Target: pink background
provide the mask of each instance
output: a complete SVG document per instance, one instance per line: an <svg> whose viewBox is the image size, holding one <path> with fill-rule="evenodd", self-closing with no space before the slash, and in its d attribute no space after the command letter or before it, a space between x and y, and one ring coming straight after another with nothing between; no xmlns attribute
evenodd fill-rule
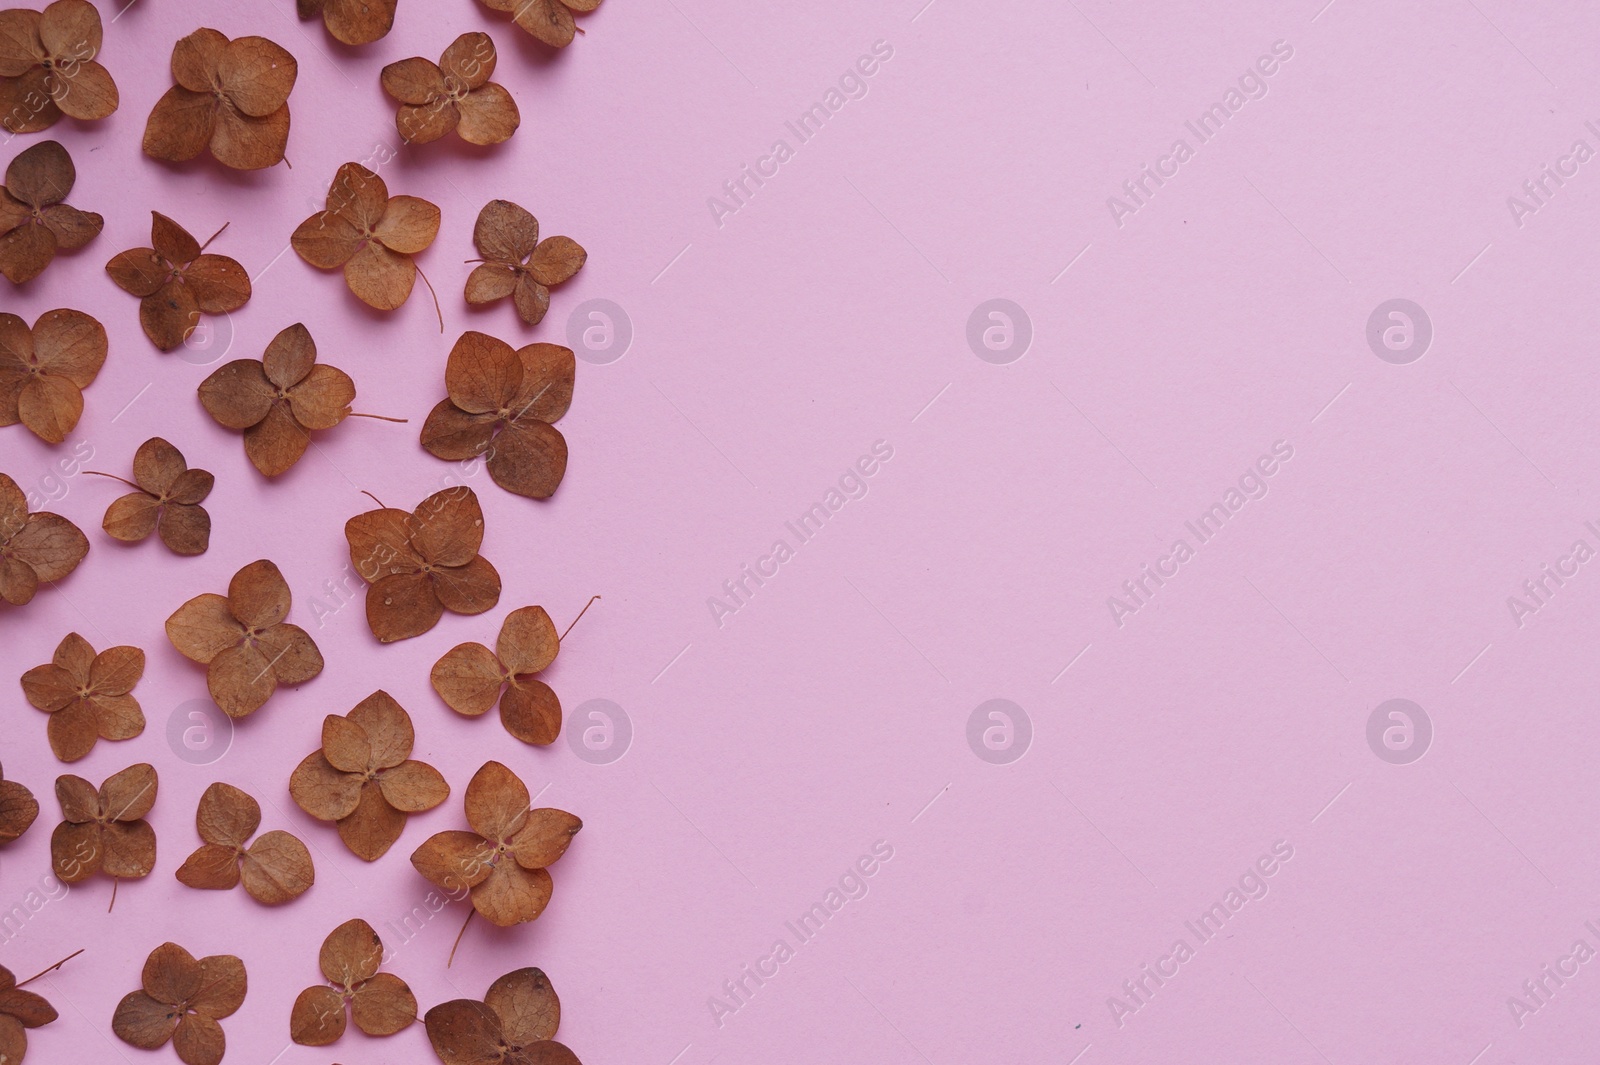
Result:
<svg viewBox="0 0 1600 1065"><path fill-rule="evenodd" d="M146 648L145 733L70 768L96 781L140 759L161 770L156 874L119 892L97 879L48 904L0 946L0 962L24 976L83 945L89 952L40 983L62 1020L33 1034L30 1062L176 1060L116 1043L108 1022L161 941L244 957L252 990L226 1029L236 1064L429 1061L423 1029L317 1049L288 1046L288 1015L329 929L357 915L386 930L427 894L405 857L431 832L458 826L465 782L491 756L585 821L540 922L501 934L475 921L452 970L443 968L463 907L443 912L390 963L429 1007L528 963L545 968L566 1005L560 1037L588 1063L818 1062L1587 1062L1600 1020L1600 970L1588 963L1519 1027L1506 1001L1600 925L1594 652L1600 581L1591 563L1519 628L1506 600L1600 521L1592 427L1600 386L1592 349L1600 161L1591 161L1518 227L1505 201L1600 119L1599 17L1572 4L1458 0L1130 5L900 0L887 4L607 3L555 57L472 0L402 0L394 33L364 50L341 48L281 0L228 4L140 0L108 26L102 58L121 86L122 110L105 122L11 140L0 155L58 136L80 166L71 203L106 215L105 234L0 305L32 319L58 305L90 310L111 330L111 354L70 443L50 449L18 427L0 431L0 468L34 490L76 442L93 447L92 468L126 474L137 444L159 432L217 476L211 551L192 561L108 541L97 526L118 485L75 475L52 507L91 533L91 555L62 585L1 616L6 674L46 661L64 632ZM450 472L415 443L461 331L562 342L573 309L596 297L624 307L636 336L620 361L579 364L566 483L543 505L472 478L488 515L484 553L506 577L500 608L380 649L354 605L314 623L311 606L348 563L342 523L376 496L411 508ZM441 292L443 337L424 293L386 317L283 250L340 165L398 147L379 69L479 28L492 33L524 123L509 145L408 147L379 168L390 187L440 204L444 229L420 262ZM161 632L170 611L260 556L281 565L329 668L246 721L214 764L190 766L167 743L167 725L205 686ZM206 163L167 168L138 152L172 42L202 24L275 38L300 59L288 168L240 176ZM317 742L320 721L382 686L413 713L420 756L441 768L456 792L369 867L287 799L288 772ZM428 667L455 642L491 639L510 608L540 602L562 625L600 592L548 677L568 709L609 698L631 717L633 748L611 765L509 741L496 721L457 719L430 691ZM195 402L195 387L223 358L252 357L295 320L358 382L357 408L412 422L347 421L277 483L265 483ZM255 298L183 356L156 353L101 267L115 252L147 243L150 208L168 213L252 272ZM199 795L215 779L242 786L313 847L318 884L283 910L177 885ZM492 197L516 199L591 255L539 328L462 303L473 218ZM47 871L56 764L39 715L12 689L3 764L42 800L34 830L0 855L0 905L19 903ZM1295 452L1229 526L1119 628L1105 602L1280 439ZM1266 87L1120 228L1105 201L1176 138L1278 39L1294 49ZM707 603L880 439L894 450L868 486L719 628ZM1279 840L1294 856L1141 1010L1116 1020L1109 1005ZM894 857L720 1026L709 1004L880 839ZM1425 307L1436 335L1420 361L1392 366L1367 347L1367 316L1396 296ZM1391 697L1421 704L1435 729L1425 758L1393 766L1367 746L1368 714ZM1035 337L1020 360L996 366L968 347L967 316L996 296L1026 309ZM968 748L968 716L993 697L1015 701L1033 723L1026 757L996 766ZM880 39L894 55L808 144L785 129ZM706 201L782 137L794 157L719 227Z"/></svg>

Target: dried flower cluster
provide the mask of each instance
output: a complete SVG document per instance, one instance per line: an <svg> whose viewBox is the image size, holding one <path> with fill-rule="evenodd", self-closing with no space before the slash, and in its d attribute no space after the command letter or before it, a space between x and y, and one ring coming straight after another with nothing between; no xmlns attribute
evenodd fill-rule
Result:
<svg viewBox="0 0 1600 1065"><path fill-rule="evenodd" d="M153 829L144 818L154 806L159 781L154 767L143 762L112 775L97 789L86 779L70 774L57 777L56 792L63 819L51 836L52 865L56 876L67 884L78 884L100 872L114 879L138 879L150 875L156 859L156 837Z"/></svg>
<svg viewBox="0 0 1600 1065"><path fill-rule="evenodd" d="M547 45L558 48L567 47L579 31L572 14L592 12L599 7L601 0L480 0L483 5L493 11L512 14L515 24Z"/></svg>
<svg viewBox="0 0 1600 1065"><path fill-rule="evenodd" d="M464 296L470 305L483 305L511 298L519 316L529 325L537 325L547 314L550 300L549 288L571 279L588 259L585 250L571 238L559 235L540 240L538 220L523 207L505 200L494 200L481 210L474 229L474 242L483 260L469 275Z"/></svg>
<svg viewBox="0 0 1600 1065"><path fill-rule="evenodd" d="M133 482L124 482L137 490L117 498L107 509L101 526L112 538L125 542L139 542L156 533L169 550L178 555L191 556L204 553L209 545L211 526L210 515L201 504L213 489L214 477L209 471L189 468L183 454L166 440L156 437L146 441L136 450L133 462Z"/></svg>
<svg viewBox="0 0 1600 1065"><path fill-rule="evenodd" d="M450 708L465 716L479 717L499 703L502 722L509 733L527 744L548 745L559 736L562 718L559 700L553 690L536 676L556 659L560 641L552 621L541 606L516 609L504 621L494 651L478 643L463 643L451 649L432 667L431 685Z"/></svg>
<svg viewBox="0 0 1600 1065"><path fill-rule="evenodd" d="M21 423L47 444L61 443L76 426L84 408L83 389L94 381L105 361L109 343L103 326L93 317L77 310L57 309L43 313L30 331L23 319L8 313L0 313L0 427Z"/></svg>
<svg viewBox="0 0 1600 1065"><path fill-rule="evenodd" d="M388 1036L404 1029L417 1019L418 1003L404 980L379 970L384 958L383 943L370 924L358 918L344 923L331 932L319 950L319 966L328 983L307 988L296 998L290 1020L291 1037L296 1044L321 1047L337 1041L346 1030L346 1006L356 1027L368 1036Z"/></svg>
<svg viewBox="0 0 1600 1065"><path fill-rule="evenodd" d="M191 888L229 890L241 884L254 899L268 905L278 905L299 897L314 883L314 868L309 852L303 843L287 831L272 830L250 842L261 822L261 809L256 800L231 784L214 782L202 796L197 809L196 826L203 843L175 873L178 880Z"/></svg>
<svg viewBox="0 0 1600 1065"><path fill-rule="evenodd" d="M99 739L114 741L131 739L143 732L146 723L140 705L130 693L144 673L145 653L135 646L115 646L97 654L81 635L70 632L59 644L50 663L28 670L20 681L29 704L49 714L48 737L52 751L63 762L76 761L88 755Z"/></svg>
<svg viewBox="0 0 1600 1065"><path fill-rule="evenodd" d="M31 601L40 583L52 583L63 579L77 567L88 551L88 540L78 527L65 518L50 512L30 513L25 494L10 476L0 473L0 599L15 606L25 605Z"/></svg>
<svg viewBox="0 0 1600 1065"><path fill-rule="evenodd" d="M76 182L76 169L67 150L56 141L46 141L20 152L7 167L4 187L0 189L0 272L13 284L21 285L40 275L53 261L58 250L76 251L94 239L103 230L103 216L71 207L64 202Z"/></svg>
<svg viewBox="0 0 1600 1065"><path fill-rule="evenodd" d="M39 804L31 791L20 783L4 779L3 770L0 770L0 845L7 844L21 837L33 824L39 814Z"/></svg>
<svg viewBox="0 0 1600 1065"><path fill-rule="evenodd" d="M406 143L429 143L455 131L467 143L486 146L508 141L520 124L520 113L510 93L502 86L489 81L498 59L494 45L486 33L464 33L444 51L438 64L417 56L385 66L380 80L385 91L401 105L396 116L396 128Z"/></svg>
<svg viewBox="0 0 1600 1065"><path fill-rule="evenodd" d="M554 1039L560 1023L560 1001L544 972L530 966L503 975L491 985L482 1002L470 999L457 999L435 1006L427 1012L424 1021L432 1047L444 1065L476 1065L497 1061L506 1065L580 1065L575 1053Z"/></svg>
<svg viewBox="0 0 1600 1065"><path fill-rule="evenodd" d="M311 216L296 229L290 243L296 252L306 263L323 270L342 268L349 289L366 304L382 311L392 311L403 305L410 296L418 271L412 256L432 245L442 220L438 206L414 196L390 196L385 182L376 173L357 163L346 163L339 169L329 189L325 210Z"/></svg>
<svg viewBox="0 0 1600 1065"><path fill-rule="evenodd" d="M386 36L392 28L398 0L296 0L299 17L303 20L322 18L329 33L341 43L354 46L369 44Z"/></svg>
<svg viewBox="0 0 1600 1065"><path fill-rule="evenodd" d="M163 353L177 348L194 332L201 314L216 315L239 309L252 295L252 285L242 265L230 257L203 252L215 235L203 245L172 219L152 211L152 247L134 249L120 253L107 264L107 272L120 289L141 298L140 321L145 334Z"/></svg>
<svg viewBox="0 0 1600 1065"><path fill-rule="evenodd" d="M53 126L63 114L84 121L106 118L118 108L119 92L107 69L95 60L102 44L103 28L98 10L86 0L55 0L41 12L18 7L0 12L0 127L14 134L36 132Z"/></svg>
<svg viewBox="0 0 1600 1065"><path fill-rule="evenodd" d="M231 40L215 29L202 28L175 43L170 63L175 85L160 98L148 119L142 149L151 157L171 162L187 162L208 149L215 159L232 169L249 170L266 168L283 161L290 128L288 100L298 74L296 59L280 46L263 37L249 36Z"/></svg>
<svg viewBox="0 0 1600 1065"><path fill-rule="evenodd" d="M182 947L169 941L156 948L147 959L141 975L141 989L127 994L117 1006L112 1023L113 1032L127 1044L151 1051L171 1042L180 1060L187 1065L217 1065L223 1058L227 1041L219 1022L240 1009L247 992L247 974L242 960L232 955L209 956L197 960Z"/></svg>

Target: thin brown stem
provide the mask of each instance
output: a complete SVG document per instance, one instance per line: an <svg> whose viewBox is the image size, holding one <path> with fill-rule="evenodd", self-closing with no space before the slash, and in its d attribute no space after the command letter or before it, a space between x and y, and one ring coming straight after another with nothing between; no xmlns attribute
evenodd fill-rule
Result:
<svg viewBox="0 0 1600 1065"><path fill-rule="evenodd" d="M16 988L20 988L35 981L50 972L60 968L69 961L81 954L84 953L86 948L81 948L72 954L23 981L13 986Z"/></svg>
<svg viewBox="0 0 1600 1065"><path fill-rule="evenodd" d="M208 246L229 227L231 223L226 223L217 231L201 246L200 251L203 253Z"/></svg>
<svg viewBox="0 0 1600 1065"><path fill-rule="evenodd" d="M392 417L366 413L356 412L352 412L347 416L352 417L360 417L399 423L404 423L409 421L409 419Z"/></svg>
<svg viewBox="0 0 1600 1065"><path fill-rule="evenodd" d="M602 597L598 594L591 597L579 614L567 627L562 633L557 641L564 640L566 636L588 610L594 601L598 600Z"/></svg>
<svg viewBox="0 0 1600 1065"><path fill-rule="evenodd" d="M467 928L476 912L475 908L472 907L469 899L469 905L467 917L463 923L450 953L447 963L447 969L451 966L456 951Z"/></svg>
<svg viewBox="0 0 1600 1065"><path fill-rule="evenodd" d="M140 491L145 491L140 485L119 476L101 472L99 471L83 470L83 473L104 477L116 480Z"/></svg>
<svg viewBox="0 0 1600 1065"><path fill-rule="evenodd" d="M416 267L417 273L422 279L429 289L433 299L440 326L441 334L445 331L442 313L436 292L430 281L420 267Z"/></svg>
<svg viewBox="0 0 1600 1065"><path fill-rule="evenodd" d="M112 913L117 895L118 888L120 884L120 878L113 877L113 890L108 907L107 913Z"/></svg>
<svg viewBox="0 0 1600 1065"><path fill-rule="evenodd" d="M380 499L370 492L365 490L361 490L361 494L368 495L374 502L378 503L379 507L384 509L388 509L384 503Z"/></svg>

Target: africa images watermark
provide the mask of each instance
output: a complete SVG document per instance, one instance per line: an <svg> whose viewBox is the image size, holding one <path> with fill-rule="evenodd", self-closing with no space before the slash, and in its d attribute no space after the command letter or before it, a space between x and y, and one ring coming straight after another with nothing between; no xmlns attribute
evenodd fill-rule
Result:
<svg viewBox="0 0 1600 1065"><path fill-rule="evenodd" d="M795 120L785 120L785 129L796 140L792 146L787 138L780 137L753 163L744 164L735 177L723 183L721 194L707 198L707 206L717 227L723 228L726 218L748 205L757 191L778 174L782 166L794 158L798 147L804 145L820 133L828 121L843 110L848 102L863 99L869 92L869 80L894 56L894 47L882 38L872 43L870 54L864 53L838 77L836 85L830 85L819 100L800 113Z"/></svg>
<svg viewBox="0 0 1600 1065"><path fill-rule="evenodd" d="M1596 948L1583 938L1576 938L1567 953L1558 956L1553 964L1542 964L1537 975L1523 982L1520 989L1521 997L1513 995L1507 997L1506 1005L1513 1023L1519 1029L1525 1026L1528 1019L1550 1004L1567 983L1578 975L1582 966L1596 957ZM1584 922L1584 929L1600 941L1600 929L1592 919Z"/></svg>
<svg viewBox="0 0 1600 1065"><path fill-rule="evenodd" d="M1121 195L1107 197L1106 204L1114 223L1120 229L1130 217L1146 206L1157 190L1179 174L1181 167L1192 160L1199 149L1220 134L1227 123L1244 108L1247 102L1264 98L1269 92L1268 79L1293 57L1294 49L1285 39L1278 39L1270 45L1270 54L1263 54L1237 78L1237 87L1229 86L1218 100L1205 109L1194 119L1184 121L1184 128L1196 139L1193 146L1185 136L1176 138L1167 152L1156 159L1154 165L1144 164L1137 176L1123 182Z"/></svg>
<svg viewBox="0 0 1600 1065"><path fill-rule="evenodd" d="M828 922L850 902L865 898L869 890L867 881L878 873L894 856L894 847L881 838L871 845L869 854L862 854L838 877L835 885L828 888L820 899L793 920L785 921L786 934L778 937L767 951L750 964L741 965L738 974L722 983L722 996L708 995L707 1005L713 1025L720 1029L730 1017L749 1005L757 992L781 972L781 966L794 958L800 948L816 939Z"/></svg>
<svg viewBox="0 0 1600 1065"><path fill-rule="evenodd" d="M1553 563L1541 563L1539 575L1523 581L1520 595L1515 594L1507 597L1506 603L1513 623L1519 629L1524 627L1527 619L1548 605L1557 592L1580 573L1583 565L1595 557L1596 551L1584 538L1578 538L1566 553L1556 557ZM1593 521L1585 521L1585 528L1600 541L1600 530Z"/></svg>
<svg viewBox="0 0 1600 1065"><path fill-rule="evenodd" d="M742 566L736 576L722 582L723 594L707 597L707 605L717 629L723 628L726 619L749 604L757 591L778 574L782 565L794 559L800 546L810 542L847 503L864 498L868 493L868 482L893 456L894 450L887 440L879 439L872 444L869 454L862 455L838 477L836 484L828 488L821 498L796 518L784 523L785 534L774 541L767 553Z"/></svg>
<svg viewBox="0 0 1600 1065"><path fill-rule="evenodd" d="M1116 628L1123 627L1126 618L1149 604L1159 590L1180 572L1181 566L1196 557L1198 546L1206 544L1220 533L1227 522L1242 511L1248 502L1264 498L1269 492L1268 482L1295 454L1292 445L1282 439L1274 442L1270 453L1261 455L1253 465L1238 477L1236 486L1226 488L1220 498L1197 517L1183 523L1196 542L1193 546L1183 537L1176 539L1165 554L1158 557L1153 564L1144 564L1136 577L1123 581L1122 588L1125 598L1114 595L1107 597L1106 604Z"/></svg>
<svg viewBox="0 0 1600 1065"><path fill-rule="evenodd" d="M1521 192L1507 197L1506 204L1515 225L1520 229L1526 224L1527 217L1534 215L1565 185L1565 179L1571 179L1577 176L1582 165L1594 158L1595 150L1587 141L1580 138L1574 140L1567 153L1558 156L1553 164L1545 164L1534 178L1522 182ZM1584 126L1592 134L1600 139L1600 130L1592 120L1586 120Z"/></svg>

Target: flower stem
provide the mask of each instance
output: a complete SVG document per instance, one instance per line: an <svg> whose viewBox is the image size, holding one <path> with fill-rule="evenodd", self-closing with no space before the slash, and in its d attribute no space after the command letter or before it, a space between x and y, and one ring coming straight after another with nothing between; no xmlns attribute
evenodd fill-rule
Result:
<svg viewBox="0 0 1600 1065"><path fill-rule="evenodd" d="M565 639L566 636L587 611L593 602L601 598L599 594L592 596L578 615L567 627L558 639L558 642Z"/></svg>
<svg viewBox="0 0 1600 1065"><path fill-rule="evenodd" d="M28 979L14 985L15 988L20 988L42 977L48 973L60 968L69 961L81 954L84 953L86 948L81 948L72 954L36 974Z"/></svg>
<svg viewBox="0 0 1600 1065"><path fill-rule="evenodd" d="M447 963L447 969L453 962L453 958L466 929L476 912L475 908L472 907L469 899L469 907L467 917L463 923L460 931L450 953Z"/></svg>
<svg viewBox="0 0 1600 1065"><path fill-rule="evenodd" d="M135 483L119 476L97 471L85 470L80 472L116 480L142 492L145 490L142 487Z"/></svg>
<svg viewBox="0 0 1600 1065"><path fill-rule="evenodd" d="M356 412L352 412L347 416L352 417L360 417L399 423L404 423L409 421L409 419L392 417L366 413Z"/></svg>

